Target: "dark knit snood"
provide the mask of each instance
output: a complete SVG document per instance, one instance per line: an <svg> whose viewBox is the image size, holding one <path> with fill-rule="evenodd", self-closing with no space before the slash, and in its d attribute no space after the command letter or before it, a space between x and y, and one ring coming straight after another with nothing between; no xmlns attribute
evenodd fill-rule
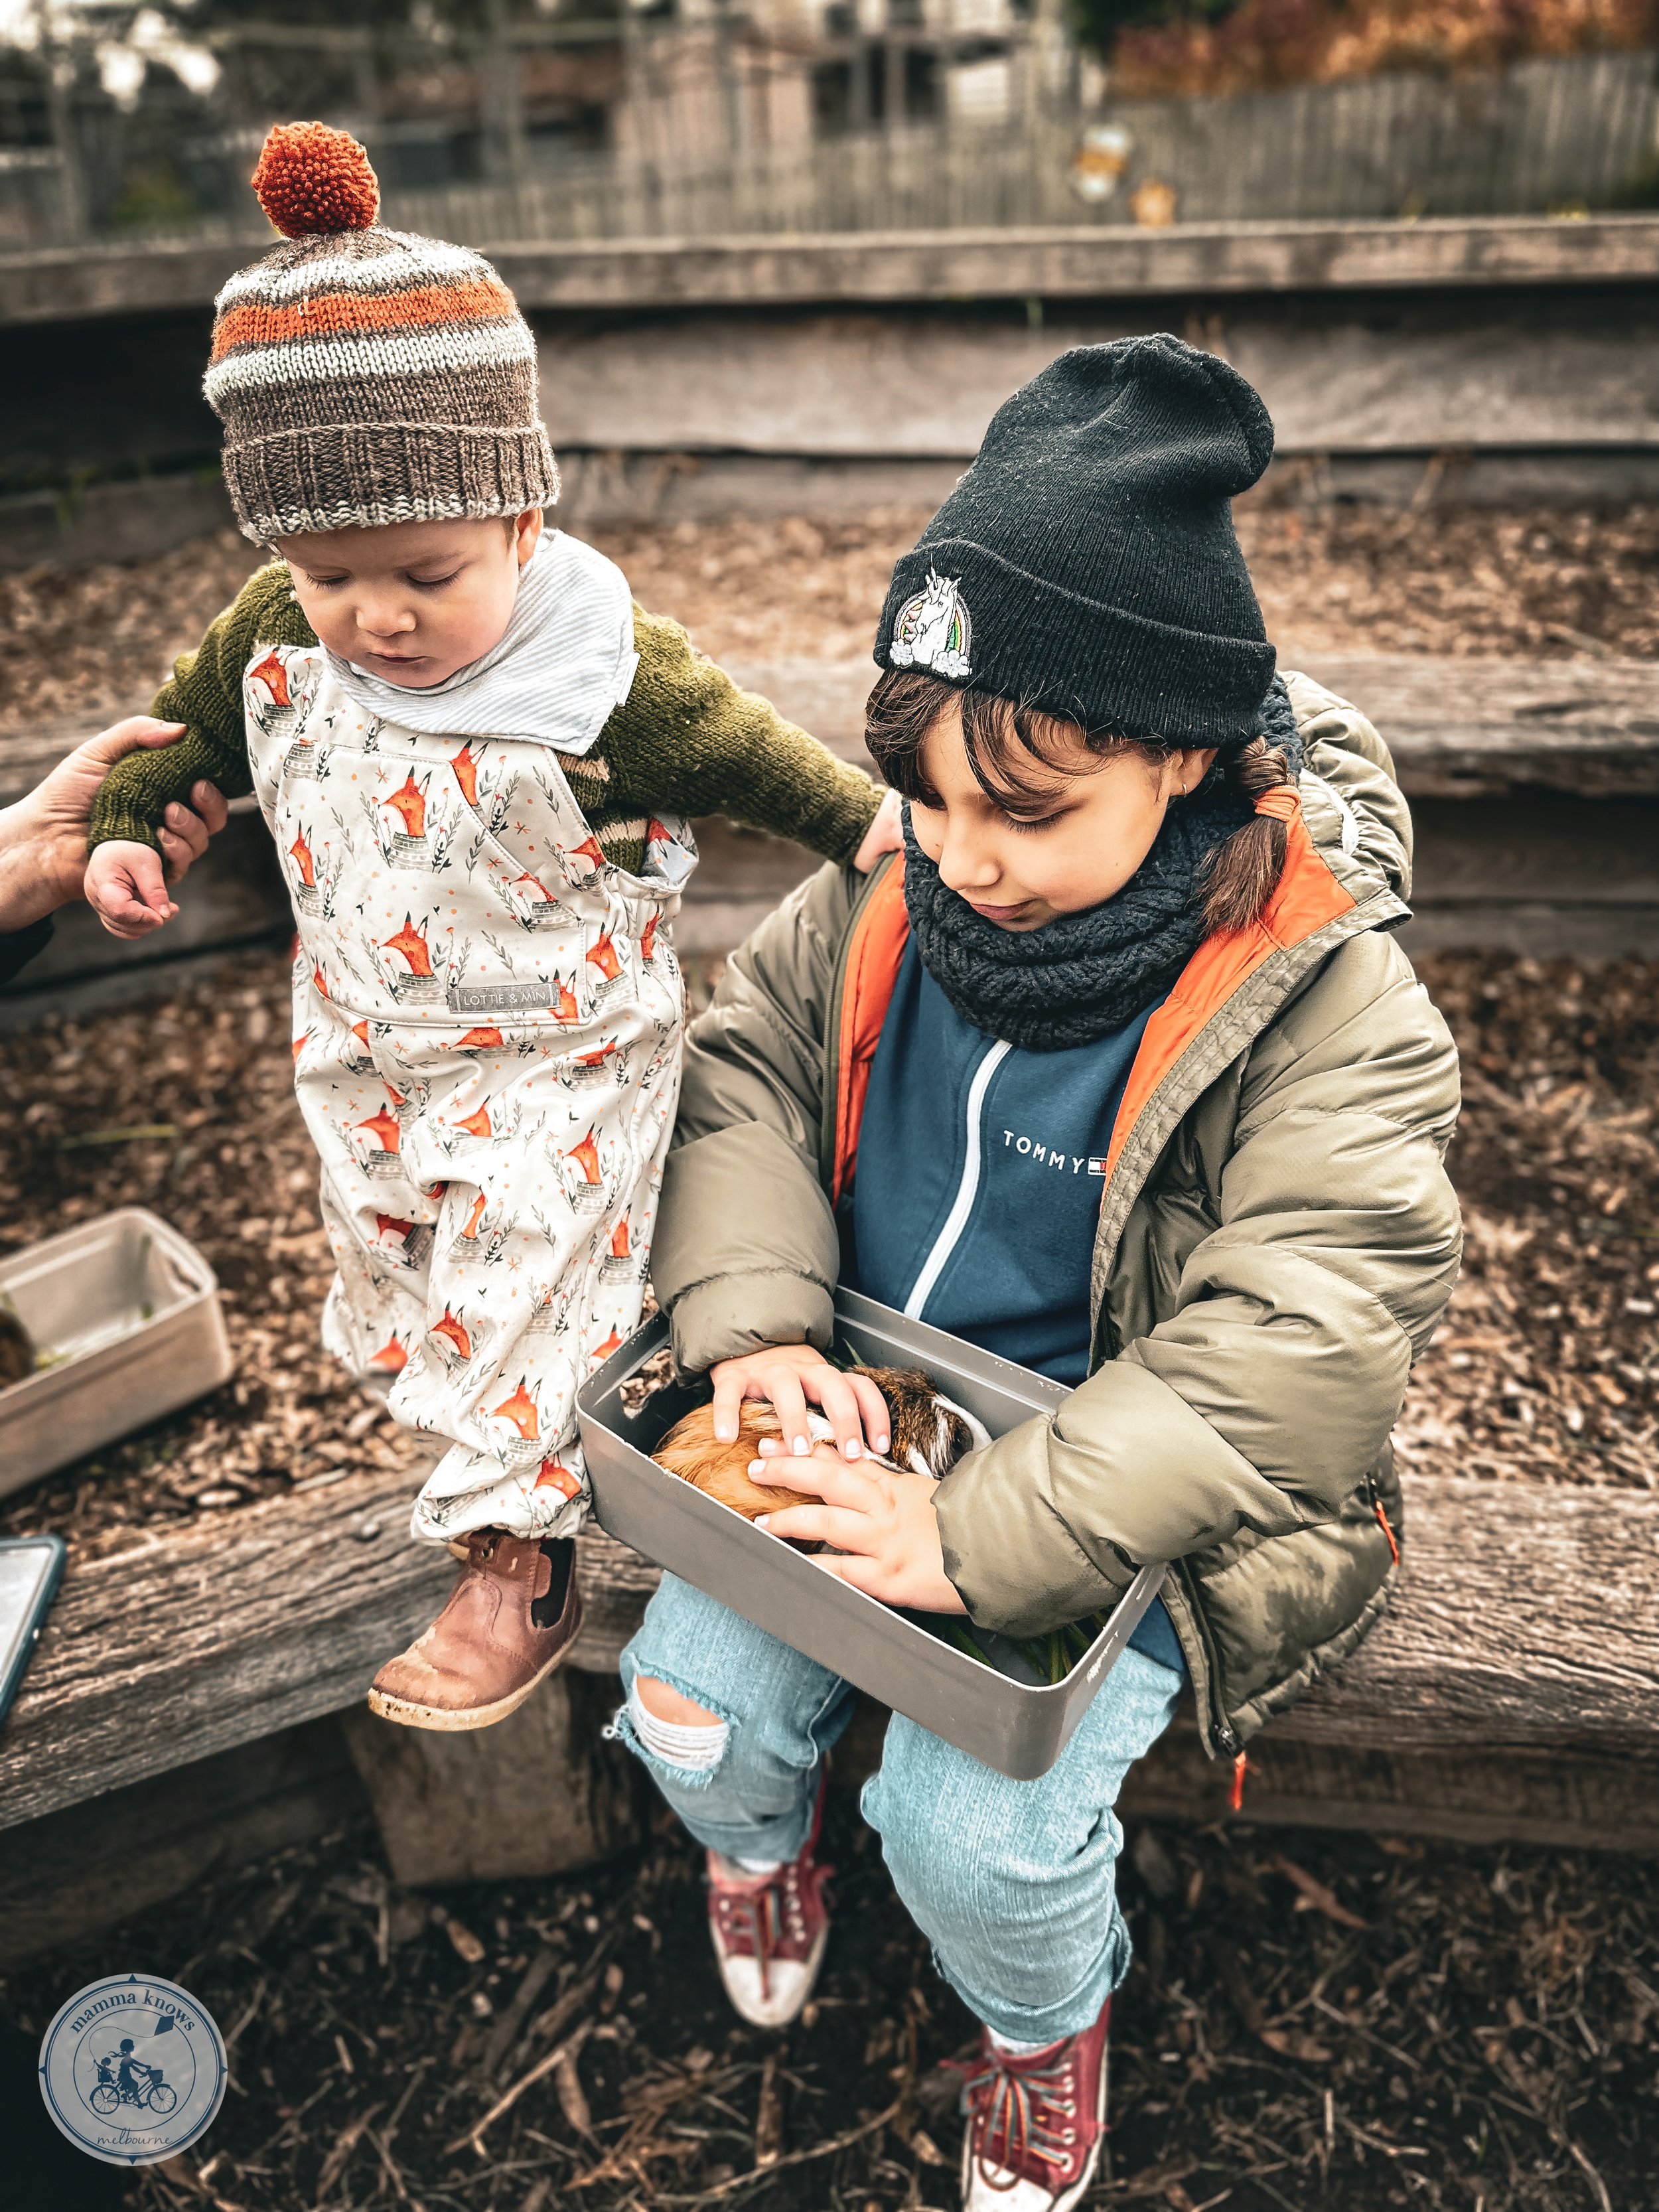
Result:
<svg viewBox="0 0 1659 2212"><path fill-rule="evenodd" d="M1218 845L1251 818L1251 803L1230 788L1218 761L1193 794L1168 808L1158 837L1140 868L1118 894L1092 908L1057 917L1034 932L1011 933L986 920L945 885L915 838L908 804L904 811L906 906L921 963L957 1011L977 1029L1024 1050L1054 1051L1092 1042L1119 1030L1167 993L1205 937L1200 883L1205 861ZM1262 734L1285 751L1292 781L1300 773L1303 748L1282 679L1275 678L1261 710Z"/></svg>

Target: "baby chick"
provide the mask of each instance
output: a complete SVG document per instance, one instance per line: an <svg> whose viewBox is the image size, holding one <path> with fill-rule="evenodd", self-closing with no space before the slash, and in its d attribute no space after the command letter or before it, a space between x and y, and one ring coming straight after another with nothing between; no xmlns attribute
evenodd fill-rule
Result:
<svg viewBox="0 0 1659 2212"><path fill-rule="evenodd" d="M747 1473L763 1437L778 1437L781 1427L770 1404L746 1400L739 1408L739 1437L732 1443L720 1443L714 1435L712 1407L699 1407L682 1419L662 1440L653 1456L657 1463L750 1519L808 1500L809 1493L758 1484ZM891 1427L890 1455L870 1455L878 1463L940 1478L965 1451L989 1443L988 1433L975 1418L938 1392L923 1370L870 1367L852 1370L873 1380L888 1406ZM833 1443L833 1433L822 1415L809 1412L809 1425L817 1442Z"/></svg>

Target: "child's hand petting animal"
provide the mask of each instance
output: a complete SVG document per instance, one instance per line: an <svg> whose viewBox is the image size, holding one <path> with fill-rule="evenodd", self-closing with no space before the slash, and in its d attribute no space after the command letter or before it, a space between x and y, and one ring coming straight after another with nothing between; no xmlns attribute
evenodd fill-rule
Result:
<svg viewBox="0 0 1659 2212"><path fill-rule="evenodd" d="M776 1417L782 1446L799 1457L812 1450L814 1439L808 1412L808 1400L820 1407L841 1452L849 1462L860 1458L866 1444L878 1453L889 1449L890 1424L887 1404L876 1383L860 1372L842 1373L810 1345L782 1345L715 1364L708 1370L714 1387L713 1432L716 1441L728 1444L738 1439L741 1404L746 1400L769 1400Z"/></svg>
<svg viewBox="0 0 1659 2212"><path fill-rule="evenodd" d="M112 840L98 845L88 860L84 880L85 896L107 932L121 939L134 940L163 925L179 910L167 894L162 855L150 846L134 841Z"/></svg>
<svg viewBox="0 0 1659 2212"><path fill-rule="evenodd" d="M797 1504L757 1516L755 1524L790 1542L817 1541L834 1548L814 1560L824 1571L890 1606L938 1613L966 1613L967 1608L944 1570L941 1540L933 1498L939 1486L936 1479L870 1460L857 1467L843 1464L828 1448L820 1448L806 1462L780 1455L754 1461L749 1472L819 1501Z"/></svg>
<svg viewBox="0 0 1659 2212"><path fill-rule="evenodd" d="M783 1540L810 1548L823 1542L845 1556L820 1558L826 1570L886 1602L937 1613L966 1611L943 1570L941 1545L931 1499L938 1480L964 1452L989 1441L982 1425L941 1394L922 1370L855 1369L839 1374L805 1347L792 1346L725 1364L727 1398L688 1413L661 1441L653 1455L659 1465ZM863 1406L872 1391L883 1410L879 1425L866 1417L866 1425L894 1458L845 1464L846 1444L830 1442L828 1400L823 1414L801 1413L810 1429L807 1452L791 1447L776 1403L756 1403L786 1384L818 1395L824 1385L810 1362L817 1362ZM753 1395L739 1398L738 1384L746 1382Z"/></svg>

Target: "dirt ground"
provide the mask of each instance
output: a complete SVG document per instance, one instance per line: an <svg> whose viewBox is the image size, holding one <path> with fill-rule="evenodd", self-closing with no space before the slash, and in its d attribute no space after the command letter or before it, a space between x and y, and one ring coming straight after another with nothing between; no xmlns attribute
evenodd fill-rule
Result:
<svg viewBox="0 0 1659 2212"><path fill-rule="evenodd" d="M733 2024L709 1966L696 1855L662 1825L603 1870L415 1897L393 1886L367 1827L201 1884L190 1896L0 1979L0 2012L36 2036L66 1995L114 1966L174 1978L210 2007L233 2043L234 2087L204 2148L131 2183L132 2212L546 2211L566 2203L611 2212L731 2203L765 2212L949 2212L961 2133L946 2059L969 2044L969 2014L935 1976L846 1792L834 1792L827 1833L838 1917L823 1984L809 2016L778 2041ZM1631 2212L1659 2201L1659 1869L1640 1861L1250 1829L1137 1830L1121 1880L1138 1957L1115 2019L1112 2164L1087 2201L1194 2212ZM310 1159L289 1091L285 963L258 957L166 1000L0 1039L0 1096L27 1103L0 1130L0 1236L15 1246L122 1202L151 1205L203 1247L224 1284L238 1381L179 1417L0 1504L0 1534L55 1528L81 1556L125 1548L156 1526L204 1522L337 1467L410 1462L395 1430L334 1375L315 1338L326 1272ZM1445 1325L1414 1378L1398 1443L1415 1471L1659 1487L1655 1308L1659 1303L1659 963L1593 966L1437 955L1422 969L1462 1049L1468 1105L1449 1163L1467 1212L1470 1255ZM1286 650L1656 654L1659 511L1621 520L1439 516L1241 517L1273 629ZM793 524L608 538L644 600L683 617L711 652L753 658L863 653L890 562L918 518L855 530ZM131 571L0 582L0 732L107 715L143 700L167 647L186 645L234 589L251 556L228 537Z"/></svg>
<svg viewBox="0 0 1659 2212"><path fill-rule="evenodd" d="M836 1925L817 2001L784 2037L749 2031L727 2011L708 1954L697 1856L665 1826L605 1868L559 1880L456 1888L428 1899L390 1885L373 1831L357 1830L203 1884L189 1897L0 1979L0 2011L37 2037L67 1995L110 1971L165 1974L207 2005L232 2045L232 2089L204 2145L130 2185L131 2212L348 2212L374 2206L417 2212L631 2212L727 2204L768 2212L955 2212L961 2124L948 2059L972 2047L972 2017L932 1969L847 1791L833 1790L826 1832ZM1644 1863L1249 1829L1138 1829L1121 1874L1137 1960L1114 2008L1111 2162L1086 2202L1190 2212L1641 2212L1659 2189L1659 1866Z"/></svg>
<svg viewBox="0 0 1659 2212"><path fill-rule="evenodd" d="M1243 507L1237 526L1284 665L1319 655L1386 651L1544 658L1659 656L1659 507L1634 507L1620 514L1340 508L1303 511ZM591 532L622 566L642 604L682 620L711 655L735 659L860 658L868 653L894 558L915 541L926 514L893 512L854 523L818 524L800 519ZM259 557L247 542L228 530L142 564L0 577L0 737L77 720L90 727L144 708L176 653L193 647Z"/></svg>

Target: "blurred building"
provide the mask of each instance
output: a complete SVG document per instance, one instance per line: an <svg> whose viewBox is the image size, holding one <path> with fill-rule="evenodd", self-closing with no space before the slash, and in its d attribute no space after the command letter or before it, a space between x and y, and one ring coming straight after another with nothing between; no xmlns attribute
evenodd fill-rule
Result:
<svg viewBox="0 0 1659 2212"><path fill-rule="evenodd" d="M370 142L389 194L429 192L478 183L524 187L599 161L693 175L749 155L791 153L851 133L1004 124L1024 112L1034 9L1058 0L362 0L327 11L314 0L258 14L254 0L33 0L0 15L0 244L40 242L53 235L252 220L244 204L245 156L273 118L310 113L354 128Z"/></svg>

